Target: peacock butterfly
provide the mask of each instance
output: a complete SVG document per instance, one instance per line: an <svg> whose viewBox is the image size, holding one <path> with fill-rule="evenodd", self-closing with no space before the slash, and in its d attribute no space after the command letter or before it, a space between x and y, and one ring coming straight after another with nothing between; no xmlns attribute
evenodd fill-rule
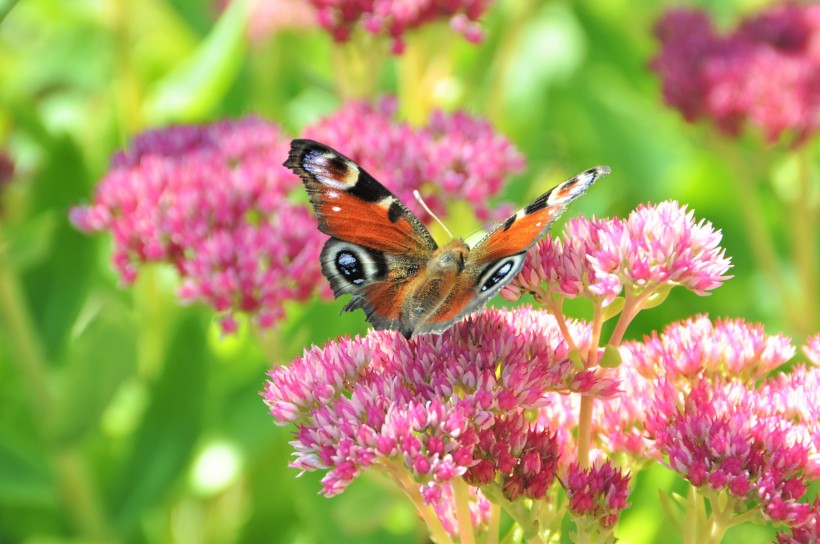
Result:
<svg viewBox="0 0 820 544"><path fill-rule="evenodd" d="M284 164L301 177L317 216L319 230L332 237L325 243L320 256L322 271L329 281L335 296L350 294L352 298L342 311L364 310L367 320L377 329L397 329L407 338L423 333L443 331L466 315L479 309L517 275L524 263L526 250L542 236L570 202L582 194L594 181L611 172L605 165L591 168L554 187L496 226L472 248L458 237L439 247L419 219L385 187L354 162L328 146L308 139L292 140L289 156Z"/></svg>

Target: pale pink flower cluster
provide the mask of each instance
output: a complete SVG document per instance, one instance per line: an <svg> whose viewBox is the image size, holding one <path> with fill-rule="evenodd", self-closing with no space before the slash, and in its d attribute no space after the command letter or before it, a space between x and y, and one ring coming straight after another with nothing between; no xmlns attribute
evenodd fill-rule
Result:
<svg viewBox="0 0 820 544"><path fill-rule="evenodd" d="M544 301L553 293L570 298L582 296L608 305L625 291L627 295L649 294L680 285L700 295L721 285L730 266L730 261L719 246L722 235L703 219L696 223L693 212L674 202L668 201L655 205L640 205L626 220L578 218L568 221L562 239L549 235L531 248L521 272L513 282L501 292L504 297L514 301L525 293L533 293L537 300Z"/></svg>
<svg viewBox="0 0 820 544"><path fill-rule="evenodd" d="M446 203L455 200L469 202L476 216L483 221L504 219L512 212L509 206L489 207L489 200L499 193L508 177L524 169L525 159L507 138L495 132L487 121L459 112L448 114L437 110L432 114L428 124L418 127L395 120L397 105L395 98L384 98L374 105L364 102L350 102L337 112L305 130L304 136L329 145L352 159L385 185L425 223L431 219L414 198L413 191L418 189L433 212L442 216L446 211Z"/></svg>
<svg viewBox="0 0 820 544"><path fill-rule="evenodd" d="M183 281L178 294L184 302L205 301L222 315L222 328L228 333L235 329L234 313L239 311L254 315L260 326L269 327L283 316L282 303L286 300L307 300L315 291L330 296L319 267L319 252L324 241L306 207L292 204L285 196L299 185L299 179L281 165L290 141L273 125L254 116L236 121L224 121L202 126L180 126L146 132L134 139L129 148L113 157L111 169L97 187L93 204L71 209L71 221L84 232L108 230L114 238L113 262L125 284L135 281L141 263L166 262L176 267Z"/></svg>
<svg viewBox="0 0 820 544"><path fill-rule="evenodd" d="M316 8L320 25L329 31L336 41L347 41L355 28L360 25L370 33L388 36L393 40L392 50L396 53L401 53L404 48L403 35L409 30L439 20L449 20L452 28L472 42L477 43L483 38L483 32L477 21L490 5L491 0L311 0L311 4Z"/></svg>
<svg viewBox="0 0 820 544"><path fill-rule="evenodd" d="M296 456L292 466L305 470L327 469L323 482L327 496L341 492L362 470L379 464L398 462L418 483L446 483L461 475L474 482L498 481L509 497L544 495L552 481L555 459L561 454L550 431L530 422L523 415L544 405L547 392L573 392L605 397L615 395L617 383L593 370L577 371L554 318L545 312L525 308L514 311L486 310L440 334L423 335L408 341L397 332L373 331L362 339L338 340L322 349L313 348L286 367L272 369L263 396L277 422L297 424ZM582 324L571 323L573 330L586 328Z"/></svg>
<svg viewBox="0 0 820 544"><path fill-rule="evenodd" d="M686 120L691 121L704 117L712 120L721 131L737 135L746 124L758 126L768 141L777 141L785 132L796 143L800 143L816 131L820 120L820 4L791 2L774 6L746 19L731 33L719 36L705 11L676 8L667 12L657 24L655 31L662 48L652 62L652 67L662 80L664 97L667 103L681 112Z"/></svg>

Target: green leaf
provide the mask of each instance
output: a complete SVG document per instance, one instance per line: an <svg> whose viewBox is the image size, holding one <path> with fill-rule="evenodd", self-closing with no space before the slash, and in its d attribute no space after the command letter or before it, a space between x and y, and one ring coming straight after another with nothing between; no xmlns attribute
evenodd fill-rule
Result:
<svg viewBox="0 0 820 544"><path fill-rule="evenodd" d="M608 320L622 312L625 302L625 297L619 296L613 299L612 303L607 306L603 309L603 316L605 321Z"/></svg>
<svg viewBox="0 0 820 544"><path fill-rule="evenodd" d="M171 341L162 373L149 391L151 400L136 434L133 446L114 483L110 502L113 514L113 523L123 535L131 532L139 523L142 517L164 497L170 489L177 486L184 477L201 430L208 357L206 350L205 328L200 319L185 314Z"/></svg>
<svg viewBox="0 0 820 544"><path fill-rule="evenodd" d="M77 231L68 221L67 214L69 207L84 196L89 175L79 149L72 139L63 137L52 139L49 159L37 176L32 180L32 210L34 214L48 214L56 217L56 228L44 229L43 234L52 234L49 238L36 241L32 253L47 252L48 256L26 270L23 280L32 315L40 331L49 358L56 359L79 312L95 274L97 244L87 236Z"/></svg>
<svg viewBox="0 0 820 544"><path fill-rule="evenodd" d="M150 124L162 124L171 121L191 121L205 118L224 97L239 70L245 55L247 9L245 0L233 0L228 6L211 32L201 43L192 56L158 82L150 92L145 104L145 116Z"/></svg>
<svg viewBox="0 0 820 544"><path fill-rule="evenodd" d="M25 440L18 437L12 432L5 428L0 444L0 502L36 504L52 503L57 499L54 495L54 487L42 451L27 444Z"/></svg>
<svg viewBox="0 0 820 544"><path fill-rule="evenodd" d="M135 372L137 362L135 349L136 341L133 324L125 318L127 309L108 303L101 306L99 313L73 341L66 366L66 372L59 393L55 435L58 441L75 441L96 426L102 413L106 408L124 380Z"/></svg>
<svg viewBox="0 0 820 544"><path fill-rule="evenodd" d="M569 360L573 363L574 367L577 371L583 371L585 368L584 362L582 360L580 351L578 348L574 348L569 352L568 356Z"/></svg>
<svg viewBox="0 0 820 544"><path fill-rule="evenodd" d="M660 305L666 300L670 292L671 292L672 286L666 286L660 288L651 295L647 300L641 307L641 309L650 309Z"/></svg>
<svg viewBox="0 0 820 544"><path fill-rule="evenodd" d="M608 343L604 348L604 352L599 362L599 366L605 368L617 368L622 364L622 360L620 352L616 347Z"/></svg>

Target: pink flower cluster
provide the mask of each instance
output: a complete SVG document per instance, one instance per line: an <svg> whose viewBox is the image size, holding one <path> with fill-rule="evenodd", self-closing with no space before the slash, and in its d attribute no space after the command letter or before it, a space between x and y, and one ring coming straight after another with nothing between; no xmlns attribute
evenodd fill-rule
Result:
<svg viewBox="0 0 820 544"><path fill-rule="evenodd" d="M488 201L501 190L507 177L523 169L526 161L509 140L495 132L489 123L460 112L449 114L438 111L433 113L428 124L419 128L395 121L396 101L392 98L384 98L374 105L364 102L351 102L333 115L306 129L303 135L335 148L359 164L384 184L425 223L430 219L413 197L413 190L418 189L434 213L443 214L446 210L445 203L456 199L470 203L478 218L483 221L505 219L510 213L512 208L504 206L490 210Z"/></svg>
<svg viewBox="0 0 820 544"><path fill-rule="evenodd" d="M782 335L767 335L761 324L750 324L741 319L720 319L713 323L706 315L699 315L666 327L661 335L654 333L641 343L632 343L622 346L632 365L642 375L651 379L661 375L673 380L684 379L693 379L699 376L716 377L729 377L751 382L765 377L768 373L784 364L794 356L795 350L789 338Z"/></svg>
<svg viewBox="0 0 820 544"><path fill-rule="evenodd" d="M581 469L577 463L570 465L566 478L565 486L569 501L569 510L575 516L593 519L602 529L611 529L617 522L621 511L630 505L627 501L629 490L629 475L614 467L610 461L587 469Z"/></svg>
<svg viewBox="0 0 820 544"><path fill-rule="evenodd" d="M469 472L469 478L483 481L500 474L510 496L541 494L552 480L554 460L559 454L549 430L528 425L522 412L543 406L547 391L575 392L608 398L617 391L617 383L593 370L578 372L569 358L568 350L553 316L526 308L513 311L488 310L460 323L440 335L424 335L408 341L396 332L373 331L364 338L337 341L322 349L312 348L289 366L271 370L263 396L277 422L297 424L296 459L291 466L305 470L327 469L323 482L326 495L339 494L363 469L388 463L399 463L419 483L446 483ZM572 322L573 330L585 327Z"/></svg>
<svg viewBox="0 0 820 544"><path fill-rule="evenodd" d="M740 382L702 379L695 381L688 392L680 392L674 382L663 378L656 387L654 405L650 411L646 426L649 434L668 457L670 466L697 487L717 491L724 490L749 508L756 507L765 518L798 527L806 522L811 512L810 504L799 502L807 490L806 474L809 468L810 446L802 442L794 432L792 422L780 415L766 396Z"/></svg>
<svg viewBox="0 0 820 544"><path fill-rule="evenodd" d="M222 121L208 126L181 126L147 132L135 138L129 149L114 156L111 169L99 185L92 205L71 209L71 221L84 232L110 230L115 242L113 262L126 284L136 280L139 263L166 262L174 264L183 281L179 294L185 302L204 301L224 315L222 327L229 332L236 328L232 312L241 311L254 315L263 328L281 319L283 300L304 300L325 283L320 271L318 255L324 240L307 209L290 203L285 196L300 184L298 179L280 164L287 155L289 141L274 125L252 116L238 121ZM326 286L321 292L330 295Z"/></svg>
<svg viewBox="0 0 820 544"><path fill-rule="evenodd" d="M595 431L609 451L623 451L640 458L639 441L631 442L617 437L626 428L644 428L643 436L650 441L643 457L667 456L670 467L698 487L710 492L726 491L737 501L736 512L755 507L766 518L799 527L811 518L811 506L802 501L808 484L820 478L820 399L814 392L820 390L820 367L797 366L788 373L766 378L775 370L782 367L796 352L787 337L766 335L762 327L739 320L719 320L713 324L703 315L668 326L660 335L654 334L639 342L626 343L621 349L623 364L618 368L625 394L612 401L598 402Z"/></svg>
<svg viewBox="0 0 820 544"><path fill-rule="evenodd" d="M222 329L229 333L236 328L235 313L250 313L262 327L270 327L284 316L283 302L307 300L316 292L329 298L330 291L319 267L319 253L327 236L321 234L307 206L290 202L288 194L302 188L298 177L281 165L289 150L289 139L275 126L260 119L251 117L236 121L224 121L204 126L181 126L147 132L135 138L129 149L114 156L111 169L98 186L93 204L72 209L71 221L84 232L109 230L115 239L114 264L126 284L135 281L140 263L170 262L183 278L179 294L184 302L205 301L222 315ZM434 113L428 126L416 129L394 120L395 102L386 98L375 107L356 101L306 130L305 134L350 155L377 176L424 219L411 192L416 188L430 193L426 201L441 214L450 199L477 201L476 212L482 220L501 218L510 208L491 213L485 203L501 189L505 176L523 168L524 160L507 139L495 134L487 122L459 113Z"/></svg>
<svg viewBox="0 0 820 544"><path fill-rule="evenodd" d="M483 37L482 30L476 21L490 5L490 0L311 0L312 5L316 8L320 25L329 31L336 41L346 41L355 27L360 24L368 31L374 34L386 35L393 39L393 51L400 54L404 47L403 36L406 31L438 20L449 19L453 29L459 32L471 42L479 42Z"/></svg>
<svg viewBox="0 0 820 544"><path fill-rule="evenodd" d="M655 205L640 205L626 220L578 218L568 221L563 238L548 236L531 248L521 272L513 282L501 292L506 299L515 300L525 293L533 293L538 301L547 301L551 292L570 298L581 296L609 304L626 289L626 295L648 294L664 288L680 285L700 295L719 286L728 278L725 274L731 265L719 245L722 235L704 220L696 223L693 212L671 200Z"/></svg>
<svg viewBox="0 0 820 544"><path fill-rule="evenodd" d="M788 132L798 144L816 131L820 117L820 5L809 3L787 3L775 6L743 21L734 32L723 36L717 34L705 12L685 9L670 9L658 23L655 30L662 48L650 64L662 80L664 97L667 103L680 111L689 122L704 117L712 119L719 129L733 135L739 133L745 123L753 124L761 130L768 141L775 141Z"/></svg>

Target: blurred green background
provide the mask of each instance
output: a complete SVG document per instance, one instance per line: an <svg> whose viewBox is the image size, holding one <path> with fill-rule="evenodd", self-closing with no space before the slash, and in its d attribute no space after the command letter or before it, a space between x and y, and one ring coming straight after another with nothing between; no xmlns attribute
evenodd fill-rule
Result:
<svg viewBox="0 0 820 544"><path fill-rule="evenodd" d="M223 11L209 0L0 0L0 150L12 159L16 173L0 197L0 542L425 542L411 505L379 477L363 477L334 500L319 496L321 473L298 475L289 467L291 429L274 426L259 396L268 367L297 357L306 345L367 330L361 313L337 315L344 301L288 306L288 320L262 338L242 328L237 336L221 338L209 307L180 307L174 294L177 282L172 269L146 268L134 288L122 289L109 263L111 237L82 235L66 220L69 206L89 201L114 152L149 127L259 114L297 135L302 127L341 106L338 45L319 27L289 26L250 39L240 3ZM377 71L345 76L370 93L396 94L409 117L416 99L487 118L528 157L527 172L510 180L502 199L522 204L565 176L597 164L611 165L613 172L566 215L624 216L640 202L678 199L722 230L735 277L708 298L674 289L665 305L641 314L628 335L635 337L696 313L744 318L802 339L753 260L753 248L737 206L736 165L709 143L709 130L688 124L662 103L658 81L646 67L657 48L651 27L668 3L628 1L590 2L501 0L481 19L487 38L479 45L424 29L410 33L405 56L390 56L386 42L373 45ZM680 481L660 468L641 473L618 533L623 542L676 542L678 536L665 534L656 488L683 488ZM450 70L433 92L412 86L408 56L444 59ZM771 186L758 183L764 222L778 241L785 236ZM728 22L761 3L735 1L707 6L719 21ZM731 541L764 542L771 533L756 527L742 527L730 533ZM760 144L752 138L731 144L747 152ZM768 149L774 165L789 160L782 150ZM569 309L582 317L587 307L578 303Z"/></svg>

